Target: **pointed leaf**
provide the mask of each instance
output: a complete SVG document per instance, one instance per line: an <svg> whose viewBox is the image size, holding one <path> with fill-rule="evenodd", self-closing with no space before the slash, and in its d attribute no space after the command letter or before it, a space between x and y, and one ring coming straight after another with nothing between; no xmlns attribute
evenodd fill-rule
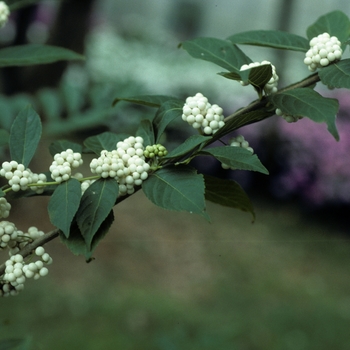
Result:
<svg viewBox="0 0 350 350"><path fill-rule="evenodd" d="M39 64L45 64L63 60L81 60L85 57L72 51L64 48L46 45L29 44L27 45L21 45L0 49L0 67L17 66L25 66Z"/></svg>
<svg viewBox="0 0 350 350"><path fill-rule="evenodd" d="M84 255L87 262L90 262L92 259L92 255L94 251L97 247L99 243L105 236L108 232L114 220L114 214L112 209L106 218L101 225L98 230L95 234L90 248L88 248L84 239L80 231L76 222L73 223L70 234L68 239L60 232L60 237L63 243L65 243L74 255Z"/></svg>
<svg viewBox="0 0 350 350"><path fill-rule="evenodd" d="M240 67L244 64L249 64L252 60L244 54L239 48L228 41L214 38L197 38L197 39L186 41L181 45L192 57L215 63L231 72L239 71Z"/></svg>
<svg viewBox="0 0 350 350"><path fill-rule="evenodd" d="M349 18L341 11L338 10L331 12L318 18L316 22L307 28L307 36L309 40L325 32L329 33L332 36L336 36L340 42L344 44L349 37L350 33L350 23Z"/></svg>
<svg viewBox="0 0 350 350"><path fill-rule="evenodd" d="M49 149L51 156L53 156L58 153L60 153L67 150L67 149L71 149L75 152L83 153L82 152L82 146L79 144L66 140L58 140L60 141L55 141L50 144Z"/></svg>
<svg viewBox="0 0 350 350"><path fill-rule="evenodd" d="M179 100L175 101L176 100L168 101L161 105L153 121L153 125L155 134L155 142L158 143L168 124L172 122L175 118L181 118L184 102Z"/></svg>
<svg viewBox="0 0 350 350"><path fill-rule="evenodd" d="M306 52L309 48L309 43L307 39L297 35L286 32L281 31L267 30L252 30L254 31L249 31L235 34L227 38L234 44L243 44L283 49Z"/></svg>
<svg viewBox="0 0 350 350"><path fill-rule="evenodd" d="M52 195L48 204L48 210L51 223L62 231L67 238L69 237L71 223L78 209L80 203L81 195L81 185L79 181L75 179L71 178L57 186L57 187Z"/></svg>
<svg viewBox="0 0 350 350"><path fill-rule="evenodd" d="M152 107L159 107L164 103L170 100L177 100L177 98L171 96L161 95L139 95L141 96L137 96L125 98L117 98L113 101L113 105L117 105L116 104L121 101L124 101L136 104Z"/></svg>
<svg viewBox="0 0 350 350"><path fill-rule="evenodd" d="M191 213L196 213L201 215L208 219L208 216L205 211L204 184L204 180L202 175L196 173L196 170L191 167L179 165L181 166L171 166L160 169L151 175L147 180L142 183L142 188L147 198L155 204L165 209L179 211L187 211Z"/></svg>
<svg viewBox="0 0 350 350"><path fill-rule="evenodd" d="M181 144L173 150L168 153L166 157L163 158L166 159L182 156L188 153L192 150L193 150L198 146L204 142L210 140L211 138L210 136L196 135L192 135Z"/></svg>
<svg viewBox="0 0 350 350"><path fill-rule="evenodd" d="M4 129L0 129L0 147L1 147L8 144L9 140L9 133L8 131Z"/></svg>
<svg viewBox="0 0 350 350"><path fill-rule="evenodd" d="M201 151L200 154L208 155L212 155L222 163L228 165L232 168L240 170L245 170L261 172L261 173L268 174L268 170L264 167L256 155L245 149L240 147L224 146L220 146L207 149Z"/></svg>
<svg viewBox="0 0 350 350"><path fill-rule="evenodd" d="M76 220L80 231L85 241L88 250L91 250L93 240L95 235L113 207L119 192L118 182L113 179L99 179L92 184L84 193L83 197L82 197L80 206L76 215Z"/></svg>
<svg viewBox="0 0 350 350"><path fill-rule="evenodd" d="M242 188L236 181L232 180L222 179L214 177L208 175L204 175L205 185L205 196L206 200L225 206L237 209L251 213L253 217L253 221L255 218L255 214L253 206L249 198L246 193Z"/></svg>
<svg viewBox="0 0 350 350"><path fill-rule="evenodd" d="M35 153L39 142L41 137L42 129L41 121L39 115L29 106L20 112L13 122L10 133L9 144L11 159L16 161L22 164L27 167Z"/></svg>
<svg viewBox="0 0 350 350"><path fill-rule="evenodd" d="M155 142L155 138L153 125L151 121L147 119L143 120L142 120L136 132L136 135L142 137L144 141L144 146L151 145L153 145Z"/></svg>
<svg viewBox="0 0 350 350"><path fill-rule="evenodd" d="M336 126L335 121L339 106L339 103L336 99L326 98L322 96L312 89L306 88L296 88L296 89L274 94L270 96L272 103L284 113L296 116L302 116L307 117L318 123L326 122L328 130L336 140L339 140L339 135Z"/></svg>
<svg viewBox="0 0 350 350"><path fill-rule="evenodd" d="M228 79L237 81L241 81L242 79L241 75L239 73L235 72L221 72L217 73L217 74L222 76Z"/></svg>
<svg viewBox="0 0 350 350"><path fill-rule="evenodd" d="M260 94L267 83L270 80L272 76L272 66L269 64L265 64L260 66L251 68L250 71L249 75L248 82L256 88L259 93Z"/></svg>
<svg viewBox="0 0 350 350"><path fill-rule="evenodd" d="M319 70L319 76L322 82L323 83L328 86L338 88L345 88L350 89L350 59L345 59L330 65Z"/></svg>
<svg viewBox="0 0 350 350"><path fill-rule="evenodd" d="M84 141L84 146L95 153L95 154L100 155L100 152L103 150L111 151L116 149L116 145L118 142L123 140L129 136L128 134L117 134L110 132L103 132L103 133L89 137Z"/></svg>

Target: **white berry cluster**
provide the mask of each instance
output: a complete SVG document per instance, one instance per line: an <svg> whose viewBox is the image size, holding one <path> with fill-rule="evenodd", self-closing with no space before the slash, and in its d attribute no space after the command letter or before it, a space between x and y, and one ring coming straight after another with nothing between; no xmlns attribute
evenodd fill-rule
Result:
<svg viewBox="0 0 350 350"><path fill-rule="evenodd" d="M275 111L276 115L280 116L284 119L289 123L293 123L299 121L297 120L302 119L302 116L296 116L284 113L283 112L281 109L277 108Z"/></svg>
<svg viewBox="0 0 350 350"><path fill-rule="evenodd" d="M239 136L231 138L229 144L230 146L235 147L241 147L246 149L252 153L254 153L254 151L252 147L250 147L248 141L245 140L244 136L240 135ZM232 169L229 165L222 163L221 165L223 169Z"/></svg>
<svg viewBox="0 0 350 350"><path fill-rule="evenodd" d="M0 221L0 249L2 250L10 246L11 247L16 240L18 236L18 232L17 229L13 223L6 221Z"/></svg>
<svg viewBox="0 0 350 350"><path fill-rule="evenodd" d="M25 166L15 161L6 162L8 161L2 163L2 167L0 170L0 176L5 177L8 181L9 186L11 186L12 190L16 192L21 190L25 191L29 188L39 194L45 190L43 185L46 181L46 175L42 173L40 174L33 173L29 168L25 168ZM38 184L38 186L34 186L31 184Z"/></svg>
<svg viewBox="0 0 350 350"><path fill-rule="evenodd" d="M0 219L2 218L6 218L10 215L9 214L11 208L11 204L7 202L7 201L5 197L1 197L0 200Z"/></svg>
<svg viewBox="0 0 350 350"><path fill-rule="evenodd" d="M4 26L7 23L9 15L10 15L10 11L8 6L7 5L4 1L0 1L0 28Z"/></svg>
<svg viewBox="0 0 350 350"><path fill-rule="evenodd" d="M9 249L9 254L12 255L16 254L29 243L41 236L44 235L44 231L40 231L35 227L30 227L27 232L23 232L17 229L15 225L11 222L7 221L0 221L0 250L7 248Z"/></svg>
<svg viewBox="0 0 350 350"><path fill-rule="evenodd" d="M135 137L131 136L117 143L116 150L111 151L103 150L99 158L93 159L90 164L91 173L97 174L104 178L110 177L115 179L119 185L119 195L134 194L134 186L138 186L142 184L143 181L147 179L150 168L149 164L145 162L143 141L143 137Z"/></svg>
<svg viewBox="0 0 350 350"><path fill-rule="evenodd" d="M331 37L329 33L323 33L314 38L310 40L310 49L306 52L306 56L304 60L304 64L308 65L308 69L313 72L320 68L327 66L332 62L341 59L342 54L341 43L336 36Z"/></svg>
<svg viewBox="0 0 350 350"><path fill-rule="evenodd" d="M187 98L183 108L182 120L187 121L193 128L197 129L201 129L204 134L209 135L214 134L218 130L225 125L223 113L223 109L215 104L211 105L206 97L204 97L201 93L197 93L195 96Z"/></svg>
<svg viewBox="0 0 350 350"><path fill-rule="evenodd" d="M253 62L249 64L245 64L241 66L240 71L244 71L245 70L263 65L271 65L272 71L272 76L268 82L266 84L263 89L267 95L277 92L277 87L279 79L278 75L276 74L276 70L275 66L269 61L265 60L261 62ZM245 86L249 85L249 82L241 81L240 80L241 86Z"/></svg>
<svg viewBox="0 0 350 350"><path fill-rule="evenodd" d="M71 177L72 172L72 168L76 168L80 166L83 162L81 154L75 151L74 153L72 149L68 149L59 153L55 154L54 159L49 169L51 173L51 178L55 181L59 183L69 180Z"/></svg>
<svg viewBox="0 0 350 350"><path fill-rule="evenodd" d="M5 263L5 270L4 274L0 276L0 296L17 295L19 291L24 288L24 283L27 278L32 278L37 279L48 274L48 269L43 265L52 263L52 259L50 255L46 253L44 247L38 246L28 260L31 260L27 263L21 254L18 254L19 251L35 239L43 235L44 233L35 227L30 227L27 233L24 233L16 228L13 223L6 221L0 221L0 248L3 249L8 248L10 258ZM34 255L38 259L34 262Z"/></svg>

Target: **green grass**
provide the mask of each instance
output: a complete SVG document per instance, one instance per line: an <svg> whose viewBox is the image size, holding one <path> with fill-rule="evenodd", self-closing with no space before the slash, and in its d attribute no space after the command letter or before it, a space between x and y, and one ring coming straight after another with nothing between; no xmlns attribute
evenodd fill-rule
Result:
<svg viewBox="0 0 350 350"><path fill-rule="evenodd" d="M55 349L198 350L255 350L347 350L350 346L350 280L349 276L350 256L350 244L346 237L321 225L307 221L294 209L261 203L257 205L257 222L251 225L249 215L212 205L208 207L214 224L207 224L202 218L181 213L171 214L155 207L138 194L134 201L125 201L116 212L115 230L97 250L95 261L87 265L81 258L72 256L57 241L47 248L55 258L49 276L38 281L30 281L20 296L1 299L0 340L9 337L31 337L31 349ZM139 213L135 220L134 212Z"/></svg>

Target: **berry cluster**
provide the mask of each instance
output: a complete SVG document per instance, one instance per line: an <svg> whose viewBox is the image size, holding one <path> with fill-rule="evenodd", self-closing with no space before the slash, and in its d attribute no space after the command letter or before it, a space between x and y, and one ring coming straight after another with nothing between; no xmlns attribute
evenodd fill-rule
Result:
<svg viewBox="0 0 350 350"><path fill-rule="evenodd" d="M83 162L82 158L80 153L76 152L74 153L72 149L68 149L59 153L55 154L54 159L49 169L51 173L51 178L56 182L61 183L62 181L66 181L71 178L72 168L76 168L80 166Z"/></svg>
<svg viewBox="0 0 350 350"><path fill-rule="evenodd" d="M15 243L18 236L18 232L14 224L10 222L6 221L1 221L0 224L0 248L1 250L7 248L8 246L13 244L14 241Z"/></svg>
<svg viewBox="0 0 350 350"><path fill-rule="evenodd" d="M187 98L183 108L182 120L187 121L193 128L197 129L201 129L204 134L209 135L214 134L218 130L225 125L223 113L223 109L216 104L212 105L207 101L209 100L200 93L197 93L195 96Z"/></svg>
<svg viewBox="0 0 350 350"><path fill-rule="evenodd" d="M32 172L29 168L25 168L25 166L15 161L6 162L8 161L2 163L2 167L0 170L0 176L5 177L8 181L9 186L11 186L12 190L16 192L22 190L24 191L30 188L34 191L39 194L43 192L44 188L43 184L47 181L45 174L37 174ZM36 184L39 186L34 186L31 184Z"/></svg>
<svg viewBox="0 0 350 350"><path fill-rule="evenodd" d="M9 7L7 5L4 1L0 1L0 28L4 26L7 23L10 13Z"/></svg>
<svg viewBox="0 0 350 350"><path fill-rule="evenodd" d="M327 66L332 62L341 59L342 54L341 43L336 36L331 36L327 33L323 33L314 38L310 40L310 49L306 52L306 56L304 60L304 64L308 65L308 69L313 72L320 68Z"/></svg>
<svg viewBox="0 0 350 350"><path fill-rule="evenodd" d="M145 158L149 158L160 157L166 156L168 152L164 146L160 144L155 144L157 145L150 145L145 148L144 153Z"/></svg>
<svg viewBox="0 0 350 350"><path fill-rule="evenodd" d="M252 153L254 153L254 151L252 147L250 147L248 141L245 140L244 136L240 135L239 136L231 138L229 144L230 146L235 147L241 147L246 149ZM223 169L234 169L229 166L229 165L222 163L221 165Z"/></svg>
<svg viewBox="0 0 350 350"><path fill-rule="evenodd" d="M11 208L11 204L7 202L6 198L2 197L0 199L0 219L2 218L6 218L10 215L9 214Z"/></svg>
<svg viewBox="0 0 350 350"><path fill-rule="evenodd" d="M52 264L52 259L48 253L46 253L44 248L40 246L37 247L30 258L30 262L26 263L22 255L17 253L24 247L35 239L43 235L44 233L35 227L31 227L28 229L28 233L24 233L16 228L13 223L6 221L0 221L0 248L3 249L8 248L10 257L5 263L5 273L0 278L0 296L17 295L19 291L24 288L24 283L27 278L32 278L37 279L48 274L48 270L43 264ZM34 254L37 258L37 261L33 261Z"/></svg>
<svg viewBox="0 0 350 350"><path fill-rule="evenodd" d="M275 66L269 61L265 60L261 62L254 62L249 64L245 64L241 66L240 71L246 70L251 68L256 67L263 65L271 65L272 69L272 76L265 86L264 85L264 90L267 96L268 95L277 92L277 87L279 78L277 74L276 75L276 70ZM245 86L249 85L249 82L241 81L240 80L241 86Z"/></svg>
<svg viewBox="0 0 350 350"><path fill-rule="evenodd" d="M97 174L104 178L111 177L117 181L119 185L119 195L134 194L134 186L138 186L142 184L143 181L147 179L150 168L149 164L145 162L143 139L142 137L135 137L131 136L117 143L116 148L118 149L111 151L102 150L99 158L93 159L90 164L91 173Z"/></svg>
<svg viewBox="0 0 350 350"><path fill-rule="evenodd" d="M284 119L289 123L292 123L297 121L303 117L301 116L296 116L288 114L283 113L281 109L277 108L275 112L276 114L276 115L280 116Z"/></svg>

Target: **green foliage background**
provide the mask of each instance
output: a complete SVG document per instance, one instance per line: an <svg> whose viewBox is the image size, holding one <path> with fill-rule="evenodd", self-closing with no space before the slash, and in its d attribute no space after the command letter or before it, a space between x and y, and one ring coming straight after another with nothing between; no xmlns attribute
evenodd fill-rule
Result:
<svg viewBox="0 0 350 350"><path fill-rule="evenodd" d="M28 282L23 293L17 297L2 300L0 339L11 336L31 339L31 349L125 349L141 350L196 349L214 349L305 350L346 350L349 343L349 267L348 241L341 231L305 219L292 207L257 201L258 221L252 225L248 215L213 205L208 205L214 222L209 225L200 217L182 213L165 216L163 209L156 207L140 193L121 205L116 213L117 221L112 227L112 235L101 243L95 255L96 260L88 264L69 253L60 242L51 242L50 251L55 263L50 267L50 276L39 281Z"/></svg>

